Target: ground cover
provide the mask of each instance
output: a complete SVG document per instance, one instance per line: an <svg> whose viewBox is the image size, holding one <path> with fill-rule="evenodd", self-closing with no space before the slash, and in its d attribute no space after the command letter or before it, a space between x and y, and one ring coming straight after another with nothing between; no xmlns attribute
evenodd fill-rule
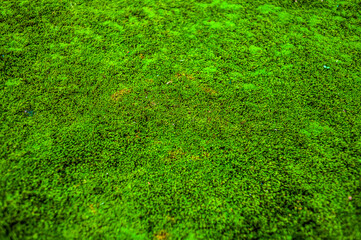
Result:
<svg viewBox="0 0 361 240"><path fill-rule="evenodd" d="M0 235L2 239L299 239L361 239L361 156L361 86L360 1L273 1L269 0L195 1L85 1L75 0L17 1L0 2L0 74L1 94Z"/></svg>

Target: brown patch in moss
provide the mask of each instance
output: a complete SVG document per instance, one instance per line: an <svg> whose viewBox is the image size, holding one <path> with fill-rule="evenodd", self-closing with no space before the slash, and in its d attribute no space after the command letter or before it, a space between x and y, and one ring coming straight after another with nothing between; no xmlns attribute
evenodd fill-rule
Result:
<svg viewBox="0 0 361 240"><path fill-rule="evenodd" d="M184 76L189 80L194 80L194 77L192 75L184 73L184 72L180 73L176 73L175 75L177 79L183 77L181 76L185 77Z"/></svg>
<svg viewBox="0 0 361 240"><path fill-rule="evenodd" d="M158 231L155 235L154 233L154 239L157 240L165 240L169 239L170 234L168 233L164 230L162 230Z"/></svg>
<svg viewBox="0 0 361 240"><path fill-rule="evenodd" d="M131 92L132 91L127 89L124 89L120 90L116 92L113 94L112 93L111 99L115 101L118 101L123 95Z"/></svg>
<svg viewBox="0 0 361 240"><path fill-rule="evenodd" d="M168 163L170 162L174 162L181 159L180 158L180 157L186 154L182 149L176 149L178 150L170 151L169 150L168 155L169 156L165 157L164 161Z"/></svg>
<svg viewBox="0 0 361 240"><path fill-rule="evenodd" d="M152 80L154 79L146 79L146 82L151 83L155 82Z"/></svg>
<svg viewBox="0 0 361 240"><path fill-rule="evenodd" d="M90 204L90 206L89 206L92 213L95 214L96 214L96 211L93 205L94 204Z"/></svg>
<svg viewBox="0 0 361 240"><path fill-rule="evenodd" d="M200 86L202 90L209 94L213 95L218 94L218 92L209 87Z"/></svg>

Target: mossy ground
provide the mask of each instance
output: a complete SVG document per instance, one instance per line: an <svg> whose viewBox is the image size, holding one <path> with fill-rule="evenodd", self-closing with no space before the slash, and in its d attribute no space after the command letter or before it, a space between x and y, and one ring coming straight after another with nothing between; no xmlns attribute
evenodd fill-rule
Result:
<svg viewBox="0 0 361 240"><path fill-rule="evenodd" d="M0 18L1 150L0 235L2 239L299 239L360 239L361 183L361 73L361 6L360 1L244 0L222 1L218 0L160 1L49 0L39 1L11 0L0 2Z"/></svg>

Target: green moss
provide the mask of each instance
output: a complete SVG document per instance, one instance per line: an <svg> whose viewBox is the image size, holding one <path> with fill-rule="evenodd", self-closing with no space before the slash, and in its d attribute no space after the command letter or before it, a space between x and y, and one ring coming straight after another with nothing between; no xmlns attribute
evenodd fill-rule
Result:
<svg viewBox="0 0 361 240"><path fill-rule="evenodd" d="M358 2L305 0L251 1L100 1L0 1L0 29L2 44L0 48L1 110L2 114L0 164L0 239L7 239L179 239L225 239L242 238L301 239L312 238L319 239L360 238L361 161L360 110L361 91L359 22Z"/></svg>

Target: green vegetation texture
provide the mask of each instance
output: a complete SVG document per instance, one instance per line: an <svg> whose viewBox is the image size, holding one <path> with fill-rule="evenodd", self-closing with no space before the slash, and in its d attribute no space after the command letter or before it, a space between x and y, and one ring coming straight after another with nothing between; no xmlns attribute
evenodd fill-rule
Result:
<svg viewBox="0 0 361 240"><path fill-rule="evenodd" d="M1 114L0 145L0 239L284 239L361 239L361 1L311 0L152 0L1 0L0 5L0 110Z"/></svg>

